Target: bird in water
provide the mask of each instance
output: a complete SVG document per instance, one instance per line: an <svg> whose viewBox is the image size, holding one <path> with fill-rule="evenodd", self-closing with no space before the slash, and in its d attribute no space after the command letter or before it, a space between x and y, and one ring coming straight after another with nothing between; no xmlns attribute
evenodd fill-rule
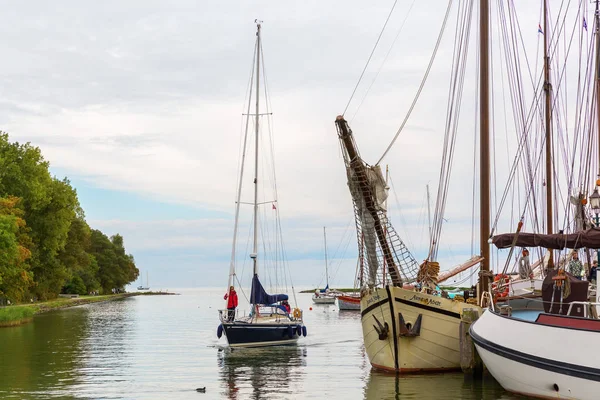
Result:
<svg viewBox="0 0 600 400"><path fill-rule="evenodd" d="M198 392L205 393L206 391L206 387L201 387L203 388L197 388L196 391Z"/></svg>

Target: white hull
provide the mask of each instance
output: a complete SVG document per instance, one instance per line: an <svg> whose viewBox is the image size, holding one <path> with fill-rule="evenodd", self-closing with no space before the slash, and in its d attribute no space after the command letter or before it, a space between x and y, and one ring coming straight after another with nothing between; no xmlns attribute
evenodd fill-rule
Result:
<svg viewBox="0 0 600 400"><path fill-rule="evenodd" d="M502 316L487 310L471 328L471 335L486 367L503 388L511 392L542 398L580 399L584 400L600 398L600 351L596 345L600 339L600 331L568 328L557 326L545 325ZM581 323L581 319L569 319Z"/></svg>
<svg viewBox="0 0 600 400"><path fill-rule="evenodd" d="M312 299L315 304L334 304L335 302L335 297L330 297L322 295L318 297L314 297L313 295Z"/></svg>
<svg viewBox="0 0 600 400"><path fill-rule="evenodd" d="M463 309L482 310L474 305L396 287L373 289L361 299L361 316L365 349L373 368L396 372L443 371L460 369L460 349L459 330ZM420 314L421 316L421 325L418 335L413 337L401 334L400 315L401 313L407 327L415 327ZM383 341L375 326L385 326L387 323L389 332Z"/></svg>

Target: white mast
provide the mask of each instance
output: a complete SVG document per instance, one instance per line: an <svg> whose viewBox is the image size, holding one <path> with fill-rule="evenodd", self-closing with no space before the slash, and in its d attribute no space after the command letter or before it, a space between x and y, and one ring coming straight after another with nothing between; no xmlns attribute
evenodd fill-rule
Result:
<svg viewBox="0 0 600 400"><path fill-rule="evenodd" d="M258 221L258 162L259 140L259 97L260 59L260 51L261 47L260 38L260 33L261 25L257 20L257 34L256 57L256 100L255 123L255 159L254 182L254 213L253 236L253 251L250 256L253 261L253 272L255 276L258 271L257 259L258 243L258 236L257 231Z"/></svg>
<svg viewBox="0 0 600 400"><path fill-rule="evenodd" d="M328 287L328 266L327 251L326 232L326 227L323 228L324 233L324 237L325 255L325 260L326 278L326 287Z"/></svg>

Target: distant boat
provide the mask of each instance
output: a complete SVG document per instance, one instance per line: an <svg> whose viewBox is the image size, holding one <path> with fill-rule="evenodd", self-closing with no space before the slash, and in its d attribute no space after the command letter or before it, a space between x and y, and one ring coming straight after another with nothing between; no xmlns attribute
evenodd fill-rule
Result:
<svg viewBox="0 0 600 400"><path fill-rule="evenodd" d="M327 250L326 233L326 229L327 228L323 227L324 236L325 252L325 263L326 281L326 285L325 289L320 290L316 289L312 299L315 304L335 304L335 297L329 295L328 270Z"/></svg>
<svg viewBox="0 0 600 400"><path fill-rule="evenodd" d="M360 311L360 295L356 294L352 294L348 295L341 295L337 296L338 304L338 310L356 311Z"/></svg>
<svg viewBox="0 0 600 400"><path fill-rule="evenodd" d="M146 286L143 286L143 282L139 287L138 285L137 290L142 291L146 291L150 290L150 288L148 282L148 272L146 272Z"/></svg>

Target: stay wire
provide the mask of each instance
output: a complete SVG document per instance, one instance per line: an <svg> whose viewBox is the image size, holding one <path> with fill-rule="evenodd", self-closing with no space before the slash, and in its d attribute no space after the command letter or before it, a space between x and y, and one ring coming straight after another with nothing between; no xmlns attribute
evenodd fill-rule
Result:
<svg viewBox="0 0 600 400"><path fill-rule="evenodd" d="M450 12L452 4L452 0L448 1L448 5L442 26L439 33L434 49L424 76L421 82L414 99L400 127L389 145L375 165L379 165L388 153L393 146L395 142L405 126L419 98L423 88L426 82L432 67L434 61L437 54L446 25Z"/></svg>
<svg viewBox="0 0 600 400"><path fill-rule="evenodd" d="M358 80L350 97L342 115L346 115L345 114L352 100L361 81L373 55L383 34L391 16L396 5L398 0L395 0L378 37L374 46L369 56L360 76Z"/></svg>

